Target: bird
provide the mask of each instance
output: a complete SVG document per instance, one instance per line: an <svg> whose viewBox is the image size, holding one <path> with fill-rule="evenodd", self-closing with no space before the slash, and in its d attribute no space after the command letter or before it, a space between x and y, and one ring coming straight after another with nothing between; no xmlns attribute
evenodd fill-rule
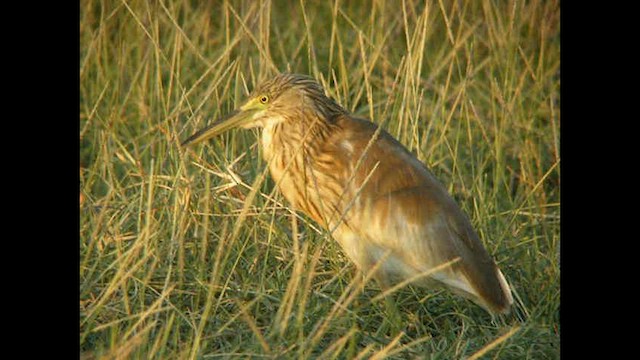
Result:
<svg viewBox="0 0 640 360"><path fill-rule="evenodd" d="M468 218L443 185L421 161L389 133L369 120L351 114L328 95L315 79L307 75L288 73L279 73L257 86L240 107L193 134L180 144L183 148L195 145L233 128L260 128L260 145L271 176L282 194L292 208L305 214L327 231L359 270L370 271L383 289L406 282L429 288L443 287L474 302L492 314L508 314L513 303L510 287L505 277L484 246Z"/></svg>

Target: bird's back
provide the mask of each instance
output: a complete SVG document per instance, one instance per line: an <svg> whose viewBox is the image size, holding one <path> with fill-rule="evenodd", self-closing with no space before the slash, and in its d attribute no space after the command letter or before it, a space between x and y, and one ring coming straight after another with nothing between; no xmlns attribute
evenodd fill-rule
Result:
<svg viewBox="0 0 640 360"><path fill-rule="evenodd" d="M416 274L429 272L432 268L453 260L452 265L431 275L425 285L436 281L496 312L507 312L513 300L506 281L473 229L468 219L443 186L422 163L401 144L381 128L372 142L378 129L376 125L366 120L342 116L336 120L337 130L325 142L324 151L331 153L332 157L346 169L341 176L345 191L336 205L337 212L328 223L333 231L333 235L354 262L365 270L384 257L385 262L378 277L384 284L406 279Z"/></svg>

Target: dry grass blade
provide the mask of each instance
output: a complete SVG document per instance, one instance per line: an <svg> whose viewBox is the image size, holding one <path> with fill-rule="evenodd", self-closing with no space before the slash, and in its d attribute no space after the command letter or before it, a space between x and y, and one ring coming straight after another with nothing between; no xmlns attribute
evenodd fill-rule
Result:
<svg viewBox="0 0 640 360"><path fill-rule="evenodd" d="M374 354L370 358L370 360L378 360L386 358L389 354L389 353L397 344L404 335L405 335L404 332L401 332L393 339L383 348L379 351Z"/></svg>
<svg viewBox="0 0 640 360"><path fill-rule="evenodd" d="M520 326L516 326L511 329L506 333L502 335L486 345L481 349L469 357L468 360L474 360L478 359L497 346L508 339L512 336L518 331L520 330Z"/></svg>

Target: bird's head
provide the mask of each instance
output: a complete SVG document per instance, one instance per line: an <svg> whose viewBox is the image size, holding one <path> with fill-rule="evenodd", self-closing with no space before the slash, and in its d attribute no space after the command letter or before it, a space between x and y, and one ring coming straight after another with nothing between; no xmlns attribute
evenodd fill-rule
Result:
<svg viewBox="0 0 640 360"><path fill-rule="evenodd" d="M347 112L330 98L325 95L322 87L313 79L304 75L284 73L280 74L258 86L242 106L197 132L182 143L182 146L189 146L206 140L228 130L239 127L243 128L266 127L282 122L306 122L310 123L320 121L331 122L334 117Z"/></svg>

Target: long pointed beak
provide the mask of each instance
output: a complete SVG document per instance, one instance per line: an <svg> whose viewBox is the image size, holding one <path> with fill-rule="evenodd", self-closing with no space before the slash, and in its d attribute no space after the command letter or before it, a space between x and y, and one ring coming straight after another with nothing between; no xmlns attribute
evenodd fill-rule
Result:
<svg viewBox="0 0 640 360"><path fill-rule="evenodd" d="M182 142L181 146L185 147L196 144L213 137L228 130L238 127L241 127L246 125L253 121L253 115L256 113L257 109L250 109L252 108L245 109L241 108L240 110L235 110L224 117L214 122L208 126L200 130Z"/></svg>

